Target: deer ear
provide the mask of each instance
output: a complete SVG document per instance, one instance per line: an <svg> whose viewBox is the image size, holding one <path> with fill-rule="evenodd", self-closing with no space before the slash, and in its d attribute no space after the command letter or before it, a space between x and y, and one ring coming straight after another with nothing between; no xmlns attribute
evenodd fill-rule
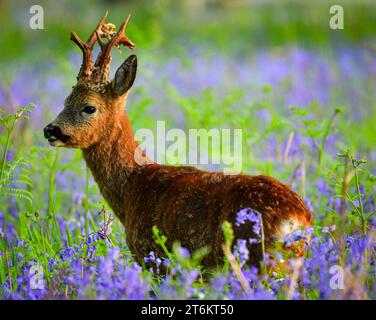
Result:
<svg viewBox="0 0 376 320"><path fill-rule="evenodd" d="M115 76L113 84L113 88L115 95L120 97L126 93L132 86L136 76L137 66L137 59L136 55L129 56L117 70Z"/></svg>

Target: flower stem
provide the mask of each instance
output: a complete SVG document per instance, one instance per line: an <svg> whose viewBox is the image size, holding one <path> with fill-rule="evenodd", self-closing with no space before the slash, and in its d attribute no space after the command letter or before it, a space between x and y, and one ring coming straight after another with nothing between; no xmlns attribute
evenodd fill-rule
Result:
<svg viewBox="0 0 376 320"><path fill-rule="evenodd" d="M6 159L9 150L10 142L11 135L13 131L13 130L18 119L16 116L13 121L11 126L9 128L4 122L5 127L7 131L7 134L5 148L3 154L1 167L0 172L0 189L2 188L3 184L3 175L5 167Z"/></svg>
<svg viewBox="0 0 376 320"><path fill-rule="evenodd" d="M265 276L267 272L266 268L265 259L265 244L264 229L263 224L262 217L260 214L261 235L261 242L262 256L263 272Z"/></svg>
<svg viewBox="0 0 376 320"><path fill-rule="evenodd" d="M354 169L354 175L357 192L358 202L359 202L360 214L361 219L362 223L363 234L366 234L367 230L367 222L364 216L364 210L362 200L362 196L361 196L359 179L358 174L358 167L355 162L355 159L351 156L350 155L351 162Z"/></svg>
<svg viewBox="0 0 376 320"><path fill-rule="evenodd" d="M334 120L337 114L341 112L341 109L337 108L336 108L331 117L329 118L323 138L321 139L321 143L318 150L318 165L320 168L322 157L323 151L324 151L327 140Z"/></svg>
<svg viewBox="0 0 376 320"><path fill-rule="evenodd" d="M54 199L53 201L54 196L55 184L56 170L58 165L59 159L59 155L60 153L58 148L55 153L54 158L52 164L50 168L49 183L49 192L47 212L50 217L52 217L53 221L58 237L59 244L61 245L61 240L60 229L56 218L54 206Z"/></svg>

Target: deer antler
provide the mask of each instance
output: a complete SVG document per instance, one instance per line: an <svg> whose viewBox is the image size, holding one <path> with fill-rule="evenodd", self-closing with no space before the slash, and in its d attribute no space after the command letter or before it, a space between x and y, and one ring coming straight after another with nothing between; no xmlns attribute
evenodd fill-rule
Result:
<svg viewBox="0 0 376 320"><path fill-rule="evenodd" d="M108 14L107 10L96 28L92 33L86 43L82 41L75 32L72 32L70 39L77 44L83 53L83 60L77 79L79 81L93 81L96 83L102 83L108 81L109 69L109 64L111 59L110 55L111 51L114 46L123 45L128 47L131 49L135 48L135 44L124 34L125 30L130 18L130 14L121 26L118 32L116 32L116 28L114 24L109 23L105 23ZM95 64L93 64L93 59L92 54L93 48L97 40L101 48L101 50L96 60ZM107 38L109 42L102 42L101 38Z"/></svg>
<svg viewBox="0 0 376 320"><path fill-rule="evenodd" d="M109 67L111 58L110 55L111 51L114 46L123 45L128 47L131 49L135 48L135 44L124 34L125 30L130 18L129 14L127 18L120 27L119 31L114 34L108 32L108 30L104 30L104 32L100 32L101 30L96 31L97 38L101 48L101 52L99 53L95 63L93 74L93 78L97 81L102 82L108 80L109 72ZM100 39L104 37L109 39L108 43L103 43Z"/></svg>
<svg viewBox="0 0 376 320"><path fill-rule="evenodd" d="M80 49L82 50L83 54L83 61L78 75L76 80L90 80L91 73L93 69L93 64L92 51L96 41L98 32L100 32L105 23L108 13L106 10L105 14L99 23L97 27L92 33L89 38L87 42L84 43L78 36L75 32L71 32L71 36L70 39L77 44Z"/></svg>

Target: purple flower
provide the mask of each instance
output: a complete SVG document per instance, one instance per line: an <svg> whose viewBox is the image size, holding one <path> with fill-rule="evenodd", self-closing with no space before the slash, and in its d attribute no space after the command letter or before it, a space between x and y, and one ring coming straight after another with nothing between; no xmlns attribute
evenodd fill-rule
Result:
<svg viewBox="0 0 376 320"><path fill-rule="evenodd" d="M178 249L179 255L186 259L188 259L190 257L190 253L189 253L188 249L185 248L180 246Z"/></svg>
<svg viewBox="0 0 376 320"><path fill-rule="evenodd" d="M334 225L330 226L326 226L322 227L322 232L325 233L334 232L336 228L336 226Z"/></svg>
<svg viewBox="0 0 376 320"><path fill-rule="evenodd" d="M323 179L320 179L317 183L316 185L321 194L326 195L327 195L327 194L329 190L328 185L326 183Z"/></svg>
<svg viewBox="0 0 376 320"><path fill-rule="evenodd" d="M348 236L347 238L346 236L346 248L350 248L352 245L354 241L354 238L352 236Z"/></svg>
<svg viewBox="0 0 376 320"><path fill-rule="evenodd" d="M86 244L89 245L96 242L100 240L101 236L100 236L99 232L95 233L92 233L88 236L86 240Z"/></svg>
<svg viewBox="0 0 376 320"><path fill-rule="evenodd" d="M24 240L18 239L17 240L17 245L20 247L24 247L26 243Z"/></svg>
<svg viewBox="0 0 376 320"><path fill-rule="evenodd" d="M217 277L211 279L210 281L210 285L212 290L223 294L224 288L226 287L227 283L227 281L225 277L221 276L217 276Z"/></svg>
<svg viewBox="0 0 376 320"><path fill-rule="evenodd" d="M253 245L251 244L256 244L261 243L261 239L250 238L248 239L250 244Z"/></svg>
<svg viewBox="0 0 376 320"><path fill-rule="evenodd" d="M236 218L235 225L238 226L245 224L246 221L250 221L253 225L253 231L256 235L260 236L261 232L261 214L249 208L244 208L246 209L243 209L237 213Z"/></svg>
<svg viewBox="0 0 376 320"><path fill-rule="evenodd" d="M245 208L238 212L236 216L236 220L235 225L238 226L239 226L245 223L246 220L248 220L248 213L249 209L247 208Z"/></svg>
<svg viewBox="0 0 376 320"><path fill-rule="evenodd" d="M297 229L292 232L287 234L286 235L284 240L287 246L289 246L293 243L302 240L306 240L307 238L307 234L305 230L299 229Z"/></svg>
<svg viewBox="0 0 376 320"><path fill-rule="evenodd" d="M10 162L14 159L15 153L13 150L9 150L6 156L6 161L9 162Z"/></svg>
<svg viewBox="0 0 376 320"><path fill-rule="evenodd" d="M240 261L241 265L243 265L248 261L249 255L249 251L247 247L247 241L243 239L238 239L237 242L237 251L234 256L238 256Z"/></svg>
<svg viewBox="0 0 376 320"><path fill-rule="evenodd" d="M162 265L165 267L169 266L170 262L170 260L166 258L166 259L163 260Z"/></svg>
<svg viewBox="0 0 376 320"><path fill-rule="evenodd" d="M311 212L314 212L314 209L310 200L307 196L306 198L305 196L304 201L308 208Z"/></svg>
<svg viewBox="0 0 376 320"><path fill-rule="evenodd" d="M101 239L106 239L106 236L103 232L99 231L98 230L98 234Z"/></svg>
<svg viewBox="0 0 376 320"><path fill-rule="evenodd" d="M63 251L64 252L60 253L60 259L64 261L68 260L69 259L76 253L74 249L70 247L66 247Z"/></svg>
<svg viewBox="0 0 376 320"><path fill-rule="evenodd" d="M148 257L144 257L144 260L146 263L150 263L149 262L156 265L158 268L162 263L162 262L160 258L156 258L155 255L156 254L152 251L150 252Z"/></svg>

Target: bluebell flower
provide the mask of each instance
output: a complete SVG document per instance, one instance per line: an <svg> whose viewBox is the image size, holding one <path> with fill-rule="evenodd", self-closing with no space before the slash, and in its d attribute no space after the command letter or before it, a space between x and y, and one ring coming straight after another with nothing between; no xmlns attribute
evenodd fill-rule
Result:
<svg viewBox="0 0 376 320"><path fill-rule="evenodd" d="M76 253L74 249L70 247L66 247L63 251L64 252L60 253L60 259L64 261L68 260L69 259Z"/></svg>
<svg viewBox="0 0 376 320"><path fill-rule="evenodd" d="M180 246L178 249L179 254L184 258L186 258L186 259L190 257L190 254L187 248Z"/></svg>
<svg viewBox="0 0 376 320"><path fill-rule="evenodd" d="M249 238L248 240L251 245L254 244L256 244L261 243L261 239Z"/></svg>
<svg viewBox="0 0 376 320"><path fill-rule="evenodd" d="M254 224L252 225L253 231L256 235L260 236L261 234L261 214L249 208L245 208L241 210L236 214L236 220L234 225L239 226L243 224L247 221L249 221Z"/></svg>
<svg viewBox="0 0 376 320"><path fill-rule="evenodd" d="M245 223L248 219L248 212L249 210L250 209L246 208L239 211L236 216L236 220L235 225L238 226L239 226Z"/></svg>
<svg viewBox="0 0 376 320"><path fill-rule="evenodd" d="M160 259L155 257L155 255L154 251L152 251L150 252L148 257L144 257L144 261L147 263L149 263L149 262L153 264L156 264L158 267L161 263L161 260Z"/></svg>
<svg viewBox="0 0 376 320"><path fill-rule="evenodd" d="M24 247L26 243L24 240L18 239L17 240L17 245L20 247Z"/></svg>
<svg viewBox="0 0 376 320"><path fill-rule="evenodd" d="M163 266L166 267L170 265L170 260L167 258L163 260L162 263Z"/></svg>
<svg viewBox="0 0 376 320"><path fill-rule="evenodd" d="M247 247L247 241L243 239L238 239L237 242L237 251L235 252L235 256L239 257L240 263L242 265L243 265L248 261L249 257L249 251Z"/></svg>
<svg viewBox="0 0 376 320"><path fill-rule="evenodd" d="M284 241L287 246L289 246L293 243L302 240L307 240L307 236L305 230L303 229L295 229L297 230L292 230L294 231L285 235Z"/></svg>
<svg viewBox="0 0 376 320"><path fill-rule="evenodd" d="M105 239L106 237L106 236L103 232L99 231L98 230L98 234L101 239Z"/></svg>

